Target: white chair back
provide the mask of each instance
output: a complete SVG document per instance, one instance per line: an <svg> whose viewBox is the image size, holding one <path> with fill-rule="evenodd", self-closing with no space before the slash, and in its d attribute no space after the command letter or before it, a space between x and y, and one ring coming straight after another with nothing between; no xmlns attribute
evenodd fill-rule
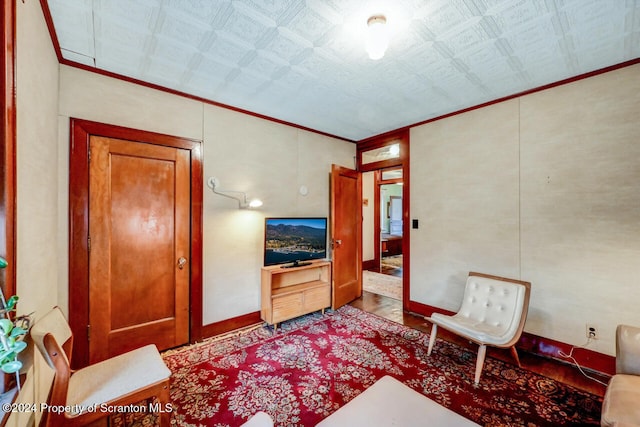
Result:
<svg viewBox="0 0 640 427"><path fill-rule="evenodd" d="M526 317L526 288L523 284L470 275L467 280L462 305L456 317L466 317L476 326L484 324L492 330L491 334L497 340L503 338L507 341L517 333L522 317Z"/></svg>
<svg viewBox="0 0 640 427"><path fill-rule="evenodd" d="M62 347L72 336L72 332L60 308L56 306L35 322L30 331L33 341L50 367L55 370L55 368L44 345L44 337L48 334L52 334L57 343ZM67 353L65 357L69 363Z"/></svg>

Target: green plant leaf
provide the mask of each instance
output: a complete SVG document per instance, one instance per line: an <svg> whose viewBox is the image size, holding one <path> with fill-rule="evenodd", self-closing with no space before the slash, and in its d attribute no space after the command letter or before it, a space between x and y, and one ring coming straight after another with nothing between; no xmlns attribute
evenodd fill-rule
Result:
<svg viewBox="0 0 640 427"><path fill-rule="evenodd" d="M8 264L6 260L4 258L0 257L0 268L4 268L8 266Z"/></svg>
<svg viewBox="0 0 640 427"><path fill-rule="evenodd" d="M4 335L8 335L13 328L13 323L8 319L0 319L0 329Z"/></svg>
<svg viewBox="0 0 640 427"><path fill-rule="evenodd" d="M21 327L18 326L14 326L10 333L10 336L13 337L18 337L24 335L26 335L27 331Z"/></svg>
<svg viewBox="0 0 640 427"><path fill-rule="evenodd" d="M10 374L17 372L22 368L22 363L19 361L16 360L9 362L2 365L0 369L4 372Z"/></svg>
<svg viewBox="0 0 640 427"><path fill-rule="evenodd" d="M23 341L17 341L12 347L13 352L18 353L19 353L25 349L27 348L27 343Z"/></svg>
<svg viewBox="0 0 640 427"><path fill-rule="evenodd" d="M9 311L14 309L19 299L20 298L16 295L12 295L6 303L6 309L9 310Z"/></svg>
<svg viewBox="0 0 640 427"><path fill-rule="evenodd" d="M13 351L14 350L4 350L0 351L0 363L5 361L6 360L13 360L15 359L15 355Z"/></svg>

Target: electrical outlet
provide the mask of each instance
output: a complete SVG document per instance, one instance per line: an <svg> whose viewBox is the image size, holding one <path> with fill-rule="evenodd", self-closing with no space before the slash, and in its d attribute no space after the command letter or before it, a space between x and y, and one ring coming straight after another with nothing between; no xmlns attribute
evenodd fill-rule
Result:
<svg viewBox="0 0 640 427"><path fill-rule="evenodd" d="M593 324L587 323L586 326L586 337L589 338L593 339L597 339L599 338L599 334L597 326Z"/></svg>

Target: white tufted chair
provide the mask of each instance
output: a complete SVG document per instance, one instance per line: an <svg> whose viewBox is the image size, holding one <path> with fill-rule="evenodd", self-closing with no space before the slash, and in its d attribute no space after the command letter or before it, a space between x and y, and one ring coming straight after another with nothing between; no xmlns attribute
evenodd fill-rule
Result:
<svg viewBox="0 0 640 427"><path fill-rule="evenodd" d="M531 284L529 282L478 273L470 272L466 284L462 305L458 312L453 315L434 313L427 319L433 324L428 347L428 355L431 354L436 338L438 326L442 327L479 345L475 375L475 384L479 383L486 353L486 347L491 346L510 349L519 367L520 363L515 346L523 330L528 310Z"/></svg>

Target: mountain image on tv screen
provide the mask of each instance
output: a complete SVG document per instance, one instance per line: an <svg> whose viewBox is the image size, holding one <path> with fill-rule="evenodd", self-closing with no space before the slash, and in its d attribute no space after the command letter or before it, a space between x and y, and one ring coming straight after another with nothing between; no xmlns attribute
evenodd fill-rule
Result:
<svg viewBox="0 0 640 427"><path fill-rule="evenodd" d="M269 265L326 258L326 239L327 225L326 218L267 218L265 224L265 265Z"/></svg>

